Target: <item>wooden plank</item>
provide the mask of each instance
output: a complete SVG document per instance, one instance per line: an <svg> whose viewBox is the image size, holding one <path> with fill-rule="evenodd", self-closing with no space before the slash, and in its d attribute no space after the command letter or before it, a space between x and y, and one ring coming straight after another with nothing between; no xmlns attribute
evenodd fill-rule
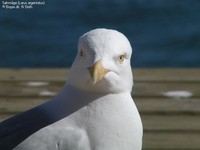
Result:
<svg viewBox="0 0 200 150"><path fill-rule="evenodd" d="M180 99L162 98L135 98L134 100L139 111L144 115L166 115L177 115L181 114L186 115L186 114L195 115L200 115L200 102L199 98L188 98Z"/></svg>
<svg viewBox="0 0 200 150"><path fill-rule="evenodd" d="M145 134L147 132L155 132L153 133L162 132L192 132L190 133L198 132L199 134L200 130L200 123L199 116L149 116L147 117L143 115L141 116L142 120ZM6 114L1 114L0 112L0 121L1 121L10 117L17 114L14 113Z"/></svg>
<svg viewBox="0 0 200 150"><path fill-rule="evenodd" d="M17 114L23 112L36 106L43 103L49 99L38 98L37 99L35 98L16 98L12 99L8 98L0 98L0 114Z"/></svg>
<svg viewBox="0 0 200 150"><path fill-rule="evenodd" d="M135 96L140 97L166 97L165 93L173 91L184 91L188 92L192 94L191 96L194 97L200 97L200 82L195 83L189 82L179 82L181 83L173 82L154 82L156 83L148 82L135 82L132 93L135 98ZM24 82L18 81L2 82L1 80L0 85L0 96L10 97L11 96L38 96L38 94L42 91L50 91L56 93L61 90L65 83L64 81L59 81L55 82L51 81L39 81L41 82L35 81L30 81ZM30 83L34 84L35 83L40 83L45 85L38 86L34 86L30 85Z"/></svg>
<svg viewBox="0 0 200 150"><path fill-rule="evenodd" d="M69 72L69 69L63 68L53 68L49 69L43 68L32 68L30 69L27 68L23 69L0 69L0 80L3 81L30 81L28 80L37 81L65 81ZM183 82L189 81L196 82L200 82L200 69L188 69L190 68L184 69L155 69L153 68L149 69L145 68L143 69L139 68L141 69L135 69L133 70L134 76L135 81L185 81Z"/></svg>
<svg viewBox="0 0 200 150"><path fill-rule="evenodd" d="M56 68L50 69L42 68L38 69L40 68L34 69L27 68L23 69L0 69L0 80L3 81L65 81L67 77L67 75L69 71L69 69L65 69L61 68L62 69Z"/></svg>
<svg viewBox="0 0 200 150"><path fill-rule="evenodd" d="M200 97L200 82L194 82L196 83L190 82L155 82L135 82L135 84L132 92L134 96L152 97L158 96L161 97L166 97L166 95L164 95L168 92L175 91L186 91L192 94L192 97Z"/></svg>
<svg viewBox="0 0 200 150"><path fill-rule="evenodd" d="M62 88L64 86L65 82L46 82L48 81L37 82L39 81L35 82L31 81L23 82L17 82L13 81L11 82L0 82L0 97L35 97L42 96L41 92L42 93L46 91L50 92L48 93L52 93L50 96L56 95ZM32 86L36 83L38 84L42 84L44 85Z"/></svg>
<svg viewBox="0 0 200 150"><path fill-rule="evenodd" d="M171 69L167 68L163 69L157 68L140 68L138 69L133 69L133 72L135 81L162 81L169 82L167 81L182 82L200 82L200 69L196 68L197 69L193 68L182 68L184 69L178 68Z"/></svg>
<svg viewBox="0 0 200 150"><path fill-rule="evenodd" d="M158 98L148 98L150 99L142 98L135 98L134 100L139 110L142 114L151 114L149 115L156 114L175 114L186 113L195 115L196 114L200 114L200 100L195 98L189 99L176 99L162 98L156 99ZM51 98L51 97L46 96L48 97L32 97L34 98L28 97L30 98L24 97L6 97L0 98L0 104L1 110L5 110L15 112L19 112L23 111L31 106L35 104L36 105L41 103L42 102Z"/></svg>
<svg viewBox="0 0 200 150"><path fill-rule="evenodd" d="M144 132L178 132L176 131L183 132L200 132L200 121L199 116L183 115L175 115L171 116L159 115L151 115L145 116L147 115L141 115L142 123L143 121ZM0 113L0 121L1 121L19 113L21 112L9 112L7 113ZM31 109L34 106L30 106Z"/></svg>
<svg viewBox="0 0 200 150"><path fill-rule="evenodd" d="M200 141L199 143L200 136L199 132L195 134L196 133L182 133L172 132L167 133L159 132L149 132L151 133L146 133L144 134L143 145L143 150L199 150L200 148Z"/></svg>
<svg viewBox="0 0 200 150"><path fill-rule="evenodd" d="M178 132L176 131L183 132L200 132L200 116L186 115L142 115L141 117L143 124L145 133L146 132Z"/></svg>
<svg viewBox="0 0 200 150"><path fill-rule="evenodd" d="M195 98L189 99L181 99L177 100L165 98L159 98L161 99L153 98L148 98L150 99L142 98L138 98L134 100L138 109L142 115L177 115L181 114L186 115L200 115L200 100ZM0 98L0 111L1 113L6 112L4 113L13 112L21 112L39 104L45 101L46 100L50 99L50 97L46 97L30 98L23 97L15 98L10 97L8 98Z"/></svg>

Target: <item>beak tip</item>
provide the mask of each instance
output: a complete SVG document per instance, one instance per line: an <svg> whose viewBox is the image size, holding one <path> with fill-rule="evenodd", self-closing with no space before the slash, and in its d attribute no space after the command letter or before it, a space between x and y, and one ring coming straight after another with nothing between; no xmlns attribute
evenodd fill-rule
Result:
<svg viewBox="0 0 200 150"><path fill-rule="evenodd" d="M87 68L89 72L92 82L93 86L94 85L103 79L105 74L109 71L108 70L104 68L103 67L100 61L98 61L91 67L89 67Z"/></svg>

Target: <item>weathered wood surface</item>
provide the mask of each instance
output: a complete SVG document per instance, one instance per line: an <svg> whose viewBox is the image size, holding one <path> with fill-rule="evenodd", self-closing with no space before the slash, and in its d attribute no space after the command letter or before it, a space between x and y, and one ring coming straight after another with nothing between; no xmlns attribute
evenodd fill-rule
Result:
<svg viewBox="0 0 200 150"><path fill-rule="evenodd" d="M132 95L141 115L144 127L144 135L143 150L200 150L200 69L134 69L134 86ZM0 69L0 120L2 120L26 110L44 102L57 94L64 84L69 70L65 69ZM183 91L186 93L188 92L192 95L186 95L182 97L172 96L166 96L166 93L171 91Z"/></svg>

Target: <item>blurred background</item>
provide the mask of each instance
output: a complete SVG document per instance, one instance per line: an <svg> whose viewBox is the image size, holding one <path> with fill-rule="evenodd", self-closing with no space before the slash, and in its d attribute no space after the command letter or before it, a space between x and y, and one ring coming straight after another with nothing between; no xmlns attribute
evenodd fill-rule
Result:
<svg viewBox="0 0 200 150"><path fill-rule="evenodd" d="M39 6L35 6L31 9L3 9L1 5L0 22L0 68L13 67L70 67L76 54L77 48L77 44L79 36L88 31L95 28L108 28L115 29L125 34L131 42L133 48L132 67L200 67L200 0L68 0L64 1L46 0L45 5Z"/></svg>

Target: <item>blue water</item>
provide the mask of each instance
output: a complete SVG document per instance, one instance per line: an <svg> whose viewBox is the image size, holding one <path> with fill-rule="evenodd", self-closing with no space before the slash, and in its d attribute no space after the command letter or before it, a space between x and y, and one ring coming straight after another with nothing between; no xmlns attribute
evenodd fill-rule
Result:
<svg viewBox="0 0 200 150"><path fill-rule="evenodd" d="M125 34L131 42L133 49L132 65L135 67L200 67L200 0L68 0L64 1L46 0L45 6L36 6L32 9L22 9L18 10L0 9L0 67L70 67L77 51L77 42L80 35L92 29L102 27L115 29Z"/></svg>

